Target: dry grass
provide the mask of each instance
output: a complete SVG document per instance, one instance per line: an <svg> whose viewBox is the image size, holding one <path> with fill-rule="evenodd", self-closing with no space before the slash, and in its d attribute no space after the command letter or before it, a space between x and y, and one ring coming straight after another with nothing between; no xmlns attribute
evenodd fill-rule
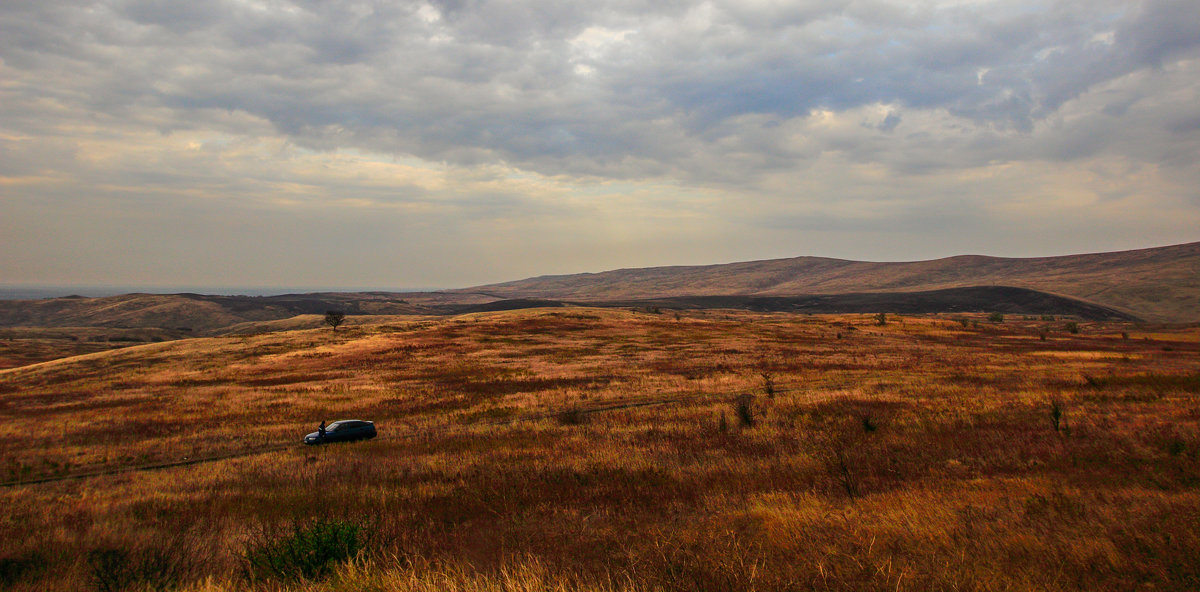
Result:
<svg viewBox="0 0 1200 592"><path fill-rule="evenodd" d="M134 472L0 490L6 512L0 519L0 585L16 590L99 589L96 554L118 550L131 573L130 588L162 581L189 590L990 590L1197 589L1200 585L1200 330L1157 328L1151 340L1129 326L1088 324L1072 335L1057 322L1014 319L965 327L951 318L893 317L882 327L869 315L819 316L736 313L653 315L609 310L561 309L495 313L242 337L210 338L141 346L0 372L0 469L9 481L293 443L322 419L359 417L376 420L382 436L367 443L281 451L159 471ZM372 542L360 556L320 581L250 581L243 576L242 546L257 531L315 517L365 524ZM586 413L590 409L657 400L670 403ZM1053 400L1062 412L1057 430L1052 420ZM744 403L754 422L737 419Z"/></svg>

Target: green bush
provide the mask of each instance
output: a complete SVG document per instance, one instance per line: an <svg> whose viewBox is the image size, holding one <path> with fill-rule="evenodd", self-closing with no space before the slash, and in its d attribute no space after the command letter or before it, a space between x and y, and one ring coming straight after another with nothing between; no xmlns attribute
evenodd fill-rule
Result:
<svg viewBox="0 0 1200 592"><path fill-rule="evenodd" d="M327 575L336 564L353 558L366 546L367 534L362 525L344 521L317 519L309 521L296 521L287 529L262 529L255 533L245 546L244 555L249 579L271 578L285 580L316 579Z"/></svg>
<svg viewBox="0 0 1200 592"><path fill-rule="evenodd" d="M1003 314L998 312L992 312L988 317L988 321L995 323L1003 323L1005 318Z"/></svg>

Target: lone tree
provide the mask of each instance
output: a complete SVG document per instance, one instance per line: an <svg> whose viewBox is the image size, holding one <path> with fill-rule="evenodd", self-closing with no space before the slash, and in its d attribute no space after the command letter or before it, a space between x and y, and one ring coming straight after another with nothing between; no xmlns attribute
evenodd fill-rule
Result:
<svg viewBox="0 0 1200 592"><path fill-rule="evenodd" d="M330 310L326 312L324 322L332 327L335 332L336 328L344 322L345 316L344 312Z"/></svg>

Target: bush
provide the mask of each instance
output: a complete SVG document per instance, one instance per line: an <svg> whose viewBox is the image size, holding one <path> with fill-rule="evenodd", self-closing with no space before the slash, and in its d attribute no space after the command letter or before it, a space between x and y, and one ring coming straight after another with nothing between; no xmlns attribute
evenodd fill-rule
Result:
<svg viewBox="0 0 1200 592"><path fill-rule="evenodd" d="M1077 322L1070 322L1066 323L1065 327L1068 332L1072 334L1079 334L1079 327Z"/></svg>
<svg viewBox="0 0 1200 592"><path fill-rule="evenodd" d="M734 407L740 426L748 428L754 426L756 422L753 416L753 411L751 405L753 399L752 395L742 395L736 401Z"/></svg>
<svg viewBox="0 0 1200 592"><path fill-rule="evenodd" d="M588 415L584 410L577 408L574 408L565 410L557 414L558 423L562 425L581 425L587 422Z"/></svg>
<svg viewBox="0 0 1200 592"><path fill-rule="evenodd" d="M243 555L246 562L247 575L250 579L269 578L288 580L320 578L328 574L336 564L354 558L366 545L367 535L362 525L344 521L317 519L310 521L296 521L287 529L259 529L246 544Z"/></svg>
<svg viewBox="0 0 1200 592"><path fill-rule="evenodd" d="M92 583L98 592L120 592L127 589L133 583L134 575L130 554L123 549L108 548L104 549L94 549L87 554L87 561Z"/></svg>
<svg viewBox="0 0 1200 592"><path fill-rule="evenodd" d="M995 323L1003 323L1005 318L1003 314L998 312L992 312L988 317L988 321Z"/></svg>
<svg viewBox="0 0 1200 592"><path fill-rule="evenodd" d="M762 372L761 375L763 379L764 386L763 386L765 395L769 398L774 398L776 391L777 393L773 374L769 372Z"/></svg>
<svg viewBox="0 0 1200 592"><path fill-rule="evenodd" d="M189 576L191 555L182 548L179 540L173 540L166 546L149 546L132 551L117 547L108 547L93 549L86 555L91 584L100 592L119 592L127 590L170 590L176 588Z"/></svg>
<svg viewBox="0 0 1200 592"><path fill-rule="evenodd" d="M46 557L40 552L35 551L19 555L0 558L0 588L6 588L24 579L31 579L43 572L49 563Z"/></svg>
<svg viewBox="0 0 1200 592"><path fill-rule="evenodd" d="M1069 433L1066 423L1066 411L1064 402L1060 399L1054 397L1050 402L1050 411L1051 425L1056 432L1065 432Z"/></svg>

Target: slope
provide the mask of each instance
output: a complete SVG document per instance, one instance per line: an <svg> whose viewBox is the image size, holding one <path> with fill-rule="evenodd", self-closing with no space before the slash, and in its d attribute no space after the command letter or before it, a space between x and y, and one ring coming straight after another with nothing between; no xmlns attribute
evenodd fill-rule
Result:
<svg viewBox="0 0 1200 592"><path fill-rule="evenodd" d="M1005 258L970 255L915 262L869 262L813 257L803 257L714 265L661 267L539 277L463 290L503 298L537 298L593 301L690 296L741 295L774 296L876 292L912 292L975 286L1013 286L1069 296L1120 310L1154 321L1192 322L1200 319L1200 243L1118 252L1035 258Z"/></svg>

